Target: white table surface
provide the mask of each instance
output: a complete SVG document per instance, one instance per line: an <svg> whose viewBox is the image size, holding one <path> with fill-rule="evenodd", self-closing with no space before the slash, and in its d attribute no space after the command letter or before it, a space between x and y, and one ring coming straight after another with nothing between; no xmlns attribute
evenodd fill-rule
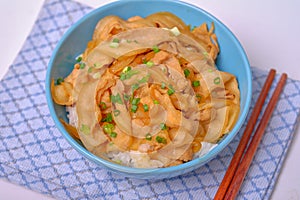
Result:
<svg viewBox="0 0 300 200"><path fill-rule="evenodd" d="M230 28L240 41L244 48L248 56L250 64L266 70L274 68L279 72L287 72L290 78L300 80L300 57L299 53L300 35L300 12L298 11L300 7L300 0L294 0L279 1L269 0L253 0L249 1L231 0L222 1L218 0L185 0L204 9L220 19L224 24ZM0 53L1 57L0 74L0 79L13 61L30 31L33 24L43 3L43 0L29 0L25 1L17 0L0 0L0 23L1 27L0 36ZM300 199L300 159L299 155L300 149L300 129L298 128L271 198L277 200L295 200ZM33 200L37 199L42 200L51 198L5 181L0 179L0 199L14 199ZM104 0L78 0L78 1L94 7L100 6L109 2Z"/></svg>

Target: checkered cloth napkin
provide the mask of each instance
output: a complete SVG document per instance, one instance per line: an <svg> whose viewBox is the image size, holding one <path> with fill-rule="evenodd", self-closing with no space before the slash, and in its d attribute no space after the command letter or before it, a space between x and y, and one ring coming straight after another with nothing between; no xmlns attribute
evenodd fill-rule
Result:
<svg viewBox="0 0 300 200"><path fill-rule="evenodd" d="M64 32L77 20L85 14L92 10L91 8L69 0L47 0L44 5L32 30L20 52L6 75L0 83L0 177L4 179L58 199L173 199L212 199L223 177L243 132L244 127L226 149L221 152L218 156L207 164L194 171L181 176L162 180L140 180L128 178L115 174L87 160L71 147L59 132L50 116L46 102L44 84L46 69L50 56L56 44ZM289 79L277 106L251 166L239 194L238 199L269 199L292 138L299 114L300 104L300 82ZM253 102L255 102L268 73L253 67Z"/></svg>

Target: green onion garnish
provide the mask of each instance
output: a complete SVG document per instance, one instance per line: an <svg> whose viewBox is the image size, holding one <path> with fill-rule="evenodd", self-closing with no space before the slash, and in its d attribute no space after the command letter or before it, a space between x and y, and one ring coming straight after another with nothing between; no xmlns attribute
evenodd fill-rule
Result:
<svg viewBox="0 0 300 200"><path fill-rule="evenodd" d="M117 133L116 132L112 132L108 135L110 135L110 137L115 138L117 137Z"/></svg>
<svg viewBox="0 0 300 200"><path fill-rule="evenodd" d="M123 97L125 101L128 101L130 99L130 95L126 94L123 94Z"/></svg>
<svg viewBox="0 0 300 200"><path fill-rule="evenodd" d="M121 41L117 38L114 38L112 42L115 43L119 43Z"/></svg>
<svg viewBox="0 0 300 200"><path fill-rule="evenodd" d="M153 101L154 104L159 104L159 101L155 99Z"/></svg>
<svg viewBox="0 0 300 200"><path fill-rule="evenodd" d="M120 115L121 112L119 112L121 111L117 109L113 111L115 117L118 117L116 116Z"/></svg>
<svg viewBox="0 0 300 200"><path fill-rule="evenodd" d="M113 124L107 123L109 124L105 124L103 127L104 132L108 134L112 133L114 129L115 128Z"/></svg>
<svg viewBox="0 0 300 200"><path fill-rule="evenodd" d="M190 75L190 71L188 69L184 69L184 73L185 77L188 77Z"/></svg>
<svg viewBox="0 0 300 200"><path fill-rule="evenodd" d="M164 138L159 136L156 136L156 140L159 144L160 143L166 144L167 142L168 141Z"/></svg>
<svg viewBox="0 0 300 200"><path fill-rule="evenodd" d="M124 80L129 79L134 75L138 74L139 72L135 70L131 70L131 67L127 67L126 69L125 67L123 71L120 75L120 80Z"/></svg>
<svg viewBox="0 0 300 200"><path fill-rule="evenodd" d="M148 74L137 82L141 83L145 83L148 82L149 78L150 78L150 74Z"/></svg>
<svg viewBox="0 0 300 200"><path fill-rule="evenodd" d="M80 128L80 131L87 135L88 134L90 133L90 127L88 125L82 124Z"/></svg>
<svg viewBox="0 0 300 200"><path fill-rule="evenodd" d="M135 113L137 111L138 107L137 105L132 105L131 108L131 112Z"/></svg>
<svg viewBox="0 0 300 200"><path fill-rule="evenodd" d="M84 69L86 65L85 63L80 63L80 67L78 68L83 69Z"/></svg>
<svg viewBox="0 0 300 200"><path fill-rule="evenodd" d="M55 85L60 85L63 81L64 83L64 79L61 77L60 77L56 80Z"/></svg>
<svg viewBox="0 0 300 200"><path fill-rule="evenodd" d="M80 56L76 59L76 63L77 61L78 63L82 61L82 57Z"/></svg>
<svg viewBox="0 0 300 200"><path fill-rule="evenodd" d="M101 68L103 66L99 63L94 63L94 65L93 66L97 69Z"/></svg>
<svg viewBox="0 0 300 200"><path fill-rule="evenodd" d="M192 84L193 87L197 87L200 86L200 81L193 81Z"/></svg>
<svg viewBox="0 0 300 200"><path fill-rule="evenodd" d="M175 91L172 85L169 85L169 87L168 92L167 90L168 95L171 95L175 93Z"/></svg>
<svg viewBox="0 0 300 200"><path fill-rule="evenodd" d="M143 104L143 107L145 112L149 111L149 106L147 104Z"/></svg>
<svg viewBox="0 0 300 200"><path fill-rule="evenodd" d="M122 71L124 73L126 73L131 70L131 67L130 66L126 66Z"/></svg>
<svg viewBox="0 0 300 200"><path fill-rule="evenodd" d="M155 64L154 63L153 61L149 61L145 64L149 67L151 67Z"/></svg>
<svg viewBox="0 0 300 200"><path fill-rule="evenodd" d="M143 59L142 62L144 64L146 64L148 61L145 59Z"/></svg>
<svg viewBox="0 0 300 200"><path fill-rule="evenodd" d="M114 38L110 44L109 46L112 48L116 48L119 47L119 39L118 38Z"/></svg>
<svg viewBox="0 0 300 200"><path fill-rule="evenodd" d="M214 79L214 83L216 84L220 84L221 80L220 77L218 77Z"/></svg>
<svg viewBox="0 0 300 200"><path fill-rule="evenodd" d="M89 73L91 73L92 72L94 67L89 67L88 72Z"/></svg>
<svg viewBox="0 0 300 200"><path fill-rule="evenodd" d="M100 102L99 106L101 109L102 110L106 109L107 107L106 103L104 102Z"/></svg>
<svg viewBox="0 0 300 200"><path fill-rule="evenodd" d="M116 103L123 104L120 94L119 93L116 95L111 95L111 101L112 103Z"/></svg>
<svg viewBox="0 0 300 200"><path fill-rule="evenodd" d="M165 82L162 82L161 84L161 88L164 89L166 88L166 86Z"/></svg>
<svg viewBox="0 0 300 200"><path fill-rule="evenodd" d="M165 123L161 123L160 126L161 130L166 130L167 128L167 127Z"/></svg>
<svg viewBox="0 0 300 200"><path fill-rule="evenodd" d="M110 113L108 113L105 118L102 119L101 122L109 122L109 123L113 121L112 114Z"/></svg>
<svg viewBox="0 0 300 200"><path fill-rule="evenodd" d="M208 52L203 52L203 54L206 58L207 57L209 56Z"/></svg>
<svg viewBox="0 0 300 200"><path fill-rule="evenodd" d="M152 140L152 135L149 133L147 133L145 137L145 139L149 141Z"/></svg>
<svg viewBox="0 0 300 200"><path fill-rule="evenodd" d="M158 46L156 45L152 47L152 50L156 53L158 53L160 50Z"/></svg>
<svg viewBox="0 0 300 200"><path fill-rule="evenodd" d="M139 84L137 83L136 83L131 86L132 90L133 91L134 91L139 88Z"/></svg>
<svg viewBox="0 0 300 200"><path fill-rule="evenodd" d="M140 102L140 98L133 98L131 102L133 104L131 105L136 105Z"/></svg>

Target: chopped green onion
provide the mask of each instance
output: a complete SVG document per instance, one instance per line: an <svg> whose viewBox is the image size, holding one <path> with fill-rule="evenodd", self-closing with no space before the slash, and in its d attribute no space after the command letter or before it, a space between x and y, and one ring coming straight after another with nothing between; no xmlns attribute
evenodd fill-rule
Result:
<svg viewBox="0 0 300 200"><path fill-rule="evenodd" d="M146 140L151 141L152 139L152 135L149 133L147 133L145 137Z"/></svg>
<svg viewBox="0 0 300 200"><path fill-rule="evenodd" d="M159 144L160 143L166 144L167 142L168 141L164 138L159 136L156 136L156 140Z"/></svg>
<svg viewBox="0 0 300 200"><path fill-rule="evenodd" d="M119 93L116 95L111 95L111 101L112 103L116 103L123 104L120 94Z"/></svg>
<svg viewBox="0 0 300 200"><path fill-rule="evenodd" d="M90 127L88 125L82 124L80 128L80 131L87 135L88 134L90 133Z"/></svg>
<svg viewBox="0 0 300 200"><path fill-rule="evenodd" d="M132 87L132 91L134 91L139 88L139 84L137 83L134 84L130 87Z"/></svg>
<svg viewBox="0 0 300 200"><path fill-rule="evenodd" d="M145 64L149 67L151 67L155 64L154 63L153 61L149 61Z"/></svg>
<svg viewBox="0 0 300 200"><path fill-rule="evenodd" d="M126 73L130 71L131 69L131 67L130 66L126 66L122 71L124 73Z"/></svg>
<svg viewBox="0 0 300 200"><path fill-rule="evenodd" d="M133 98L131 102L133 104L131 105L136 105L140 102L140 98Z"/></svg>
<svg viewBox="0 0 300 200"><path fill-rule="evenodd" d="M107 106L105 102L100 102L99 107L102 109L100 110L104 110L108 107Z"/></svg>
<svg viewBox="0 0 300 200"><path fill-rule="evenodd" d="M134 40L135 43L140 43L136 40Z"/></svg>
<svg viewBox="0 0 300 200"><path fill-rule="evenodd" d="M153 53L158 53L160 50L158 46L156 45L152 47L152 50L155 52Z"/></svg>
<svg viewBox="0 0 300 200"><path fill-rule="evenodd" d="M190 75L190 71L188 69L184 69L184 73L185 77L188 77Z"/></svg>
<svg viewBox="0 0 300 200"><path fill-rule="evenodd" d="M64 83L64 79L61 77L60 77L56 80L55 85L60 85L63 81Z"/></svg>
<svg viewBox="0 0 300 200"><path fill-rule="evenodd" d="M149 78L150 78L150 74L147 74L146 76L139 80L139 83L144 83L148 82Z"/></svg>
<svg viewBox="0 0 300 200"><path fill-rule="evenodd" d="M170 97L173 93L174 95L174 90L168 89L167 94L168 92L168 94Z"/></svg>
<svg viewBox="0 0 300 200"><path fill-rule="evenodd" d="M76 63L77 61L78 63L82 61L82 57L80 56L76 59Z"/></svg>
<svg viewBox="0 0 300 200"><path fill-rule="evenodd" d="M143 104L143 107L145 112L149 111L149 106L147 104Z"/></svg>
<svg viewBox="0 0 300 200"><path fill-rule="evenodd" d="M99 63L94 63L95 70L96 69L98 69L102 67L102 66L104 66Z"/></svg>
<svg viewBox="0 0 300 200"><path fill-rule="evenodd" d="M112 42L115 43L119 43L121 41L117 38L114 38Z"/></svg>
<svg viewBox="0 0 300 200"><path fill-rule="evenodd" d="M208 73L209 71L210 73L214 71L212 69L208 69Z"/></svg>
<svg viewBox="0 0 300 200"><path fill-rule="evenodd" d="M167 130L167 127L165 123L161 123L160 126L161 130Z"/></svg>
<svg viewBox="0 0 300 200"><path fill-rule="evenodd" d="M105 124L103 127L104 132L108 134L112 133L114 129L115 128L113 124L107 123L109 124Z"/></svg>
<svg viewBox="0 0 300 200"><path fill-rule="evenodd" d="M216 84L220 84L221 80L220 77L218 77L214 79L214 83Z"/></svg>
<svg viewBox="0 0 300 200"><path fill-rule="evenodd" d="M115 117L118 117L116 116L120 115L121 111L120 113L120 110L117 110L117 109L113 111Z"/></svg>
<svg viewBox="0 0 300 200"><path fill-rule="evenodd" d="M120 42L118 38L114 38L110 44L109 46L113 48L115 48L119 47L119 42Z"/></svg>
<svg viewBox="0 0 300 200"><path fill-rule="evenodd" d="M105 118L102 119L101 122L109 122L109 123L113 121L112 114L110 113L108 113Z"/></svg>
<svg viewBox="0 0 300 200"><path fill-rule="evenodd" d="M126 41L127 43L131 43L132 41L128 39Z"/></svg>
<svg viewBox="0 0 300 200"><path fill-rule="evenodd" d="M197 87L200 86L200 81L193 81L192 84L193 87Z"/></svg>
<svg viewBox="0 0 300 200"><path fill-rule="evenodd" d="M126 72L122 72L120 75L120 80L124 80L129 79L134 75L138 74L139 72L135 70L131 70L131 67L128 67L126 70Z"/></svg>
<svg viewBox="0 0 300 200"><path fill-rule="evenodd" d="M123 94L123 97L125 101L128 101L130 99L130 95L126 94Z"/></svg>
<svg viewBox="0 0 300 200"><path fill-rule="evenodd" d="M172 85L169 85L169 87L168 92L167 90L168 95L171 95L175 93L175 91Z"/></svg>
<svg viewBox="0 0 300 200"><path fill-rule="evenodd" d="M146 64L148 62L147 59L143 59L142 62L144 64Z"/></svg>
<svg viewBox="0 0 300 200"><path fill-rule="evenodd" d="M137 111L138 107L137 105L132 105L131 108L131 112L135 113Z"/></svg>
<svg viewBox="0 0 300 200"><path fill-rule="evenodd" d="M85 63L80 63L80 67L78 68L83 69L84 69L86 65Z"/></svg>
<svg viewBox="0 0 300 200"><path fill-rule="evenodd" d="M198 102L200 102L202 98L203 97L199 94L196 94L197 99L198 97Z"/></svg>
<svg viewBox="0 0 300 200"><path fill-rule="evenodd" d="M88 72L89 73L91 73L92 72L94 67L89 67Z"/></svg>
<svg viewBox="0 0 300 200"><path fill-rule="evenodd" d="M117 43L111 42L109 46L112 48L116 48L119 47L119 43Z"/></svg>
<svg viewBox="0 0 300 200"><path fill-rule="evenodd" d="M159 104L159 101L155 99L153 101L154 104Z"/></svg>
<svg viewBox="0 0 300 200"><path fill-rule="evenodd" d="M161 84L161 88L164 89L166 88L166 86L165 82L162 82Z"/></svg>
<svg viewBox="0 0 300 200"><path fill-rule="evenodd" d="M110 135L110 137L115 138L117 137L117 133L115 132L111 132Z"/></svg>

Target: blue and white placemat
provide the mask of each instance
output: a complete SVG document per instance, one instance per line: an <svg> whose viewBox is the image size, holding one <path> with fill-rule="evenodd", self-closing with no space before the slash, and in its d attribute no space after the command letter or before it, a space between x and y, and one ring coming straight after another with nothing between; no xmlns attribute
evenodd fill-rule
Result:
<svg viewBox="0 0 300 200"><path fill-rule="evenodd" d="M139 180L127 178L112 173L103 168L92 163L85 159L71 147L56 128L48 110L45 95L44 83L47 65L51 54L56 44L64 32L77 20L93 8L68 0L47 0L42 9L34 26L23 47L6 75L0 83L0 177L4 179L58 199L165 199L212 199L223 177L240 139L243 129L229 146L213 160L197 170L178 177L161 180ZM238 199L269 199L279 173L294 132L300 110L300 82L288 79L287 84L275 110L266 132L239 194ZM253 102L255 102L268 72L253 68Z"/></svg>

